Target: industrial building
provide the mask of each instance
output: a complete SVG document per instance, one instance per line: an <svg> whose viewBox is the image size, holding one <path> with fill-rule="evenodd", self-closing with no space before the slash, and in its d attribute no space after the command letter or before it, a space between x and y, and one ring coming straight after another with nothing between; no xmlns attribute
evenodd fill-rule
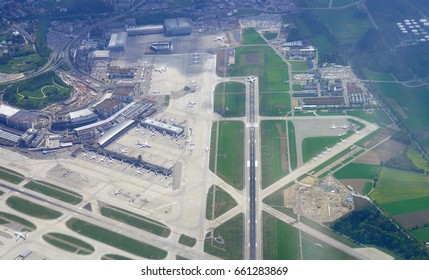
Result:
<svg viewBox="0 0 429 280"><path fill-rule="evenodd" d="M126 30L129 36L135 36L153 34L160 34L164 32L164 26L162 25L144 25L146 26L142 26L130 27L126 29Z"/></svg>
<svg viewBox="0 0 429 280"><path fill-rule="evenodd" d="M156 42L151 44L150 47L151 50L160 53L170 53L172 50L172 43L168 41L164 41L166 42Z"/></svg>
<svg viewBox="0 0 429 280"><path fill-rule="evenodd" d="M111 98L122 102L129 103L133 101L135 97L136 94L134 85L121 85L117 87L116 87L113 92Z"/></svg>
<svg viewBox="0 0 429 280"><path fill-rule="evenodd" d="M31 112L23 110L21 110L15 114L7 119L7 125L13 128L20 130L25 131L28 129L33 128L37 124L37 120L38 114Z"/></svg>
<svg viewBox="0 0 429 280"><path fill-rule="evenodd" d="M108 50L96 50L92 52L92 59L97 60L104 60L109 59L110 55L110 51Z"/></svg>
<svg viewBox="0 0 429 280"><path fill-rule="evenodd" d="M0 130L0 145L8 146L12 146L16 145L20 138L20 136L19 136L3 130Z"/></svg>
<svg viewBox="0 0 429 280"><path fill-rule="evenodd" d="M108 46L108 49L114 51L123 51L125 48L125 46L127 38L127 32L120 32L118 33L113 33L110 38Z"/></svg>
<svg viewBox="0 0 429 280"><path fill-rule="evenodd" d="M82 110L71 112L69 114L71 125L73 127L77 127L89 124L97 121L98 120L98 116L92 111L88 109L82 109Z"/></svg>
<svg viewBox="0 0 429 280"><path fill-rule="evenodd" d="M147 119L141 122L141 124L142 126L147 127L151 127L155 129L160 132L164 132L169 134L172 135L180 135L182 134L184 130L182 127L171 125L161 122L150 119Z"/></svg>
<svg viewBox="0 0 429 280"><path fill-rule="evenodd" d="M165 19L164 24L165 35L168 36L179 36L190 35L192 32L191 18L172 18L170 19Z"/></svg>
<svg viewBox="0 0 429 280"><path fill-rule="evenodd" d="M15 114L19 112L19 109L5 105L6 104L1 104L0 107L0 122L4 124L7 124L7 119Z"/></svg>
<svg viewBox="0 0 429 280"><path fill-rule="evenodd" d="M105 99L100 103L95 106L95 109L97 113L101 118L105 119L111 116L123 108L123 104L121 101L113 99Z"/></svg>
<svg viewBox="0 0 429 280"><path fill-rule="evenodd" d="M305 105L313 105L323 107L333 107L344 106L345 104L345 102L344 97L321 97L319 98L315 97L313 98L304 98L303 101Z"/></svg>

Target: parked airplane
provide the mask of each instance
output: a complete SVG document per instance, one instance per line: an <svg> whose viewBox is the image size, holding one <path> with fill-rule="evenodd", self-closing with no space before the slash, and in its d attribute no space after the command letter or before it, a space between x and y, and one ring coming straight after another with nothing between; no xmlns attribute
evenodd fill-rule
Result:
<svg viewBox="0 0 429 280"><path fill-rule="evenodd" d="M137 175L141 175L142 174L141 169L141 168L137 170L135 170L134 174Z"/></svg>
<svg viewBox="0 0 429 280"><path fill-rule="evenodd" d="M98 160L97 163L100 163L105 161L105 156L104 156Z"/></svg>
<svg viewBox="0 0 429 280"><path fill-rule="evenodd" d="M82 157L87 157L88 156L88 152L83 152L85 153L82 153L81 157L84 158Z"/></svg>
<svg viewBox="0 0 429 280"><path fill-rule="evenodd" d="M18 231L13 234L16 236L16 241L18 241L21 237L24 240L26 240L27 236L27 232L23 231Z"/></svg>
<svg viewBox="0 0 429 280"><path fill-rule="evenodd" d="M120 151L121 154L123 154L127 152L127 148L121 148Z"/></svg>
<svg viewBox="0 0 429 280"><path fill-rule="evenodd" d="M253 84L256 79L255 77L250 76L248 77L247 78L246 76L245 81L249 82Z"/></svg>
<svg viewBox="0 0 429 280"><path fill-rule="evenodd" d="M219 36L215 37L214 41L219 41L223 42L223 41L225 37L226 36Z"/></svg>
<svg viewBox="0 0 429 280"><path fill-rule="evenodd" d="M348 125L345 124L341 126L341 128L346 129L348 128Z"/></svg>
<svg viewBox="0 0 429 280"><path fill-rule="evenodd" d="M330 125L330 128L335 130L337 127L334 123L331 127Z"/></svg>
<svg viewBox="0 0 429 280"><path fill-rule="evenodd" d="M154 71L156 71L160 73L167 72L167 67L164 66L159 68L154 68Z"/></svg>
<svg viewBox="0 0 429 280"><path fill-rule="evenodd" d="M325 147L325 149L326 151L331 152L331 148L327 147Z"/></svg>
<svg viewBox="0 0 429 280"><path fill-rule="evenodd" d="M360 131L359 130L355 130L355 133L360 134Z"/></svg>
<svg viewBox="0 0 429 280"><path fill-rule="evenodd" d="M151 146L152 145L148 144L147 140L143 143L139 142L141 141L139 139L137 145L141 148L151 148Z"/></svg>
<svg viewBox="0 0 429 280"><path fill-rule="evenodd" d="M189 83L194 84L198 83L194 80L190 80Z"/></svg>
<svg viewBox="0 0 429 280"><path fill-rule="evenodd" d="M95 153L91 156L91 160L94 159L96 159L96 154Z"/></svg>
<svg viewBox="0 0 429 280"><path fill-rule="evenodd" d="M113 164L114 162L113 158L110 157L110 155L109 155L110 161L109 159L108 164Z"/></svg>
<svg viewBox="0 0 429 280"><path fill-rule="evenodd" d="M115 190L114 195L119 195L121 193L121 189L117 189L119 190Z"/></svg>
<svg viewBox="0 0 429 280"><path fill-rule="evenodd" d="M206 147L203 149L207 152L210 151L210 147L206 146L208 147Z"/></svg>

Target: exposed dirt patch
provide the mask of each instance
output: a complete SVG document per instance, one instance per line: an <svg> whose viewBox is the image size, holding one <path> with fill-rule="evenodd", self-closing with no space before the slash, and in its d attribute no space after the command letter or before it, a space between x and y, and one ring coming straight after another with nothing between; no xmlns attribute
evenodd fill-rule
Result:
<svg viewBox="0 0 429 280"><path fill-rule="evenodd" d="M281 154L281 164L282 170L283 172L287 172L289 167L288 165L287 150L287 138L286 131L283 131L282 128L281 124L276 124L276 127L278 132L280 136Z"/></svg>
<svg viewBox="0 0 429 280"><path fill-rule="evenodd" d="M428 223L429 223L429 210L424 210L426 211L420 211L412 213L404 214L395 216L394 219L396 220L402 225L407 228L410 228L418 226L422 226Z"/></svg>
<svg viewBox="0 0 429 280"><path fill-rule="evenodd" d="M370 180L366 179L340 179L342 180L338 180L345 186L349 186L348 185L354 188L355 191L361 194L362 194L363 189L366 182L371 182Z"/></svg>
<svg viewBox="0 0 429 280"><path fill-rule="evenodd" d="M374 146L379 143L383 140L392 135L393 135L393 132L387 129L385 129L375 135L364 143L361 145L365 148L369 148Z"/></svg>
<svg viewBox="0 0 429 280"><path fill-rule="evenodd" d="M364 154L360 157L353 162L355 163L379 165L382 162L384 162L393 157L405 151L407 147L406 145L393 140L388 140L374 149Z"/></svg>

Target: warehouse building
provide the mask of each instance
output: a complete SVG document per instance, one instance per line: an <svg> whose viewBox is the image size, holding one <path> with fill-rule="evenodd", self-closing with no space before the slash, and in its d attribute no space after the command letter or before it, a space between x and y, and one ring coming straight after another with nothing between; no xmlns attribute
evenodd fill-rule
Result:
<svg viewBox="0 0 429 280"><path fill-rule="evenodd" d="M123 51L125 48L125 46L127 38L127 32L120 32L118 33L113 33L110 38L108 46L108 49L114 51Z"/></svg>
<svg viewBox="0 0 429 280"><path fill-rule="evenodd" d="M191 18L172 18L170 19L165 19L164 24L165 35L168 36L179 36L190 35L192 32Z"/></svg>
<svg viewBox="0 0 429 280"><path fill-rule="evenodd" d="M5 105L6 104L1 104L0 107L0 122L4 124L7 124L7 119L20 111L19 109Z"/></svg>
<svg viewBox="0 0 429 280"><path fill-rule="evenodd" d="M33 128L37 124L37 120L38 114L32 112L21 110L15 114L7 119L7 125L13 128L20 130L25 131L28 129Z"/></svg>
<svg viewBox="0 0 429 280"><path fill-rule="evenodd" d="M135 36L153 34L160 34L164 32L164 26L162 25L146 25L142 26L139 26L127 28L126 30L128 34L128 36Z"/></svg>
<svg viewBox="0 0 429 280"><path fill-rule="evenodd" d="M170 53L172 50L172 43L168 41L164 41L166 42L156 42L151 44L150 47L151 50L160 53Z"/></svg>
<svg viewBox="0 0 429 280"><path fill-rule="evenodd" d="M110 51L108 50L96 50L92 52L92 59L97 60L105 60L109 59L110 53Z"/></svg>
<svg viewBox="0 0 429 280"><path fill-rule="evenodd" d="M122 102L129 103L133 101L135 97L136 94L134 85L121 85L117 87L116 87L113 92L111 98Z"/></svg>
<svg viewBox="0 0 429 280"><path fill-rule="evenodd" d="M101 118L105 119L111 116L117 112L123 107L123 103L121 101L113 99L105 99L100 103L96 105L95 109L97 113Z"/></svg>
<svg viewBox="0 0 429 280"><path fill-rule="evenodd" d="M92 111L88 109L82 109L82 110L71 112L69 114L72 127L77 127L89 124L97 121L98 120L98 116Z"/></svg>

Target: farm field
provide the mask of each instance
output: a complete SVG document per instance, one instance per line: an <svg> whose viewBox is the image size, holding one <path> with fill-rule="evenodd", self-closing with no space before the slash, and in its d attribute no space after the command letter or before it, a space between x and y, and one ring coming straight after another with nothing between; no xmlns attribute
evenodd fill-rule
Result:
<svg viewBox="0 0 429 280"><path fill-rule="evenodd" d="M82 201L83 197L79 194L75 192L41 181L32 181L23 186L26 188L40 193L62 201L73 205L76 205Z"/></svg>
<svg viewBox="0 0 429 280"><path fill-rule="evenodd" d="M191 247L195 246L196 242L196 239L192 237L182 234L179 238L178 242L181 244Z"/></svg>
<svg viewBox="0 0 429 280"><path fill-rule="evenodd" d="M76 232L82 235L86 236L90 238L117 248L147 259L164 259L167 255L166 251L145 243L139 241L125 236L104 228L95 225L76 218L72 218L66 222L67 227Z"/></svg>
<svg viewBox="0 0 429 280"><path fill-rule="evenodd" d="M129 225L146 231L166 238L170 235L171 230L165 225L159 222L143 216L137 214L124 209L108 205L109 206L104 206L99 209L102 215L118 221Z"/></svg>
<svg viewBox="0 0 429 280"><path fill-rule="evenodd" d="M238 205L236 201L226 192L218 186L214 185L211 186L207 195L206 210L206 219L211 220L215 219L233 208Z"/></svg>
<svg viewBox="0 0 429 280"><path fill-rule="evenodd" d="M208 253L215 256L225 259L238 260L243 259L243 249L244 243L243 235L244 215L240 213L226 222L220 225L206 235L206 238L204 244L204 252Z"/></svg>
<svg viewBox="0 0 429 280"><path fill-rule="evenodd" d="M387 213L392 216L417 212L420 211L429 210L429 195L427 196L421 197L413 199L409 199L405 200L397 201L386 203L381 204L382 209Z"/></svg>
<svg viewBox="0 0 429 280"><path fill-rule="evenodd" d="M429 165L422 157L414 147L410 146L407 149L406 154L411 160L415 165L418 168L420 168L426 171L427 172L429 172Z"/></svg>
<svg viewBox="0 0 429 280"><path fill-rule="evenodd" d="M429 226L425 226L425 227L420 228L412 230L411 229L411 234L419 241L423 243L429 241Z"/></svg>
<svg viewBox="0 0 429 280"><path fill-rule="evenodd" d="M51 232L53 233L48 233L43 235L43 239L48 243L56 247L64 250L70 252L82 255L87 255L91 254L95 251L94 247L87 243L81 240L71 236L59 233Z"/></svg>
<svg viewBox="0 0 429 280"><path fill-rule="evenodd" d="M52 209L46 207L15 196L11 196L6 200L6 204L13 209L17 211L28 215L34 217L42 219L51 220L60 217L62 213Z"/></svg>
<svg viewBox="0 0 429 280"><path fill-rule="evenodd" d="M355 160L354 163L370 164L375 165L379 165L383 162L385 162L391 158L397 155L406 151L407 146L399 142L389 139L370 151L368 151L363 155Z"/></svg>
<svg viewBox="0 0 429 280"><path fill-rule="evenodd" d="M38 227L31 222L25 219L15 215L8 213L4 212L0 212L0 224L15 223L22 225L21 231L33 231Z"/></svg>
<svg viewBox="0 0 429 280"><path fill-rule="evenodd" d="M300 260L299 238L299 234L297 229L290 225L284 222L265 212L262 213L263 225L263 260Z"/></svg>
<svg viewBox="0 0 429 280"><path fill-rule="evenodd" d="M377 125L384 126L391 125L392 121L391 120L383 110L368 110L364 111L360 110L349 110L351 111L347 111L347 115L354 116L360 118L364 120L372 123L376 123Z"/></svg>
<svg viewBox="0 0 429 280"><path fill-rule="evenodd" d="M243 175L244 144L243 146L244 138L244 126L242 122L236 121L221 121L219 124L217 151L217 175L233 186L239 189L243 188Z"/></svg>
<svg viewBox="0 0 429 280"><path fill-rule="evenodd" d="M388 168L382 168L379 174L378 180L375 188L369 196L380 205L388 203L413 199L429 196L429 183L426 175L422 173L411 172Z"/></svg>
<svg viewBox="0 0 429 280"><path fill-rule="evenodd" d="M263 39L254 28L244 28L242 32L242 38L243 45L258 44L266 44L265 40L263 40Z"/></svg>
<svg viewBox="0 0 429 280"><path fill-rule="evenodd" d="M272 121L262 121L260 125L261 133L261 155L262 161L261 165L262 171L262 189L270 185L288 173L289 169L288 160L288 155L287 157L288 150L287 146L288 142L287 140L286 125L285 121L277 120Z"/></svg>

